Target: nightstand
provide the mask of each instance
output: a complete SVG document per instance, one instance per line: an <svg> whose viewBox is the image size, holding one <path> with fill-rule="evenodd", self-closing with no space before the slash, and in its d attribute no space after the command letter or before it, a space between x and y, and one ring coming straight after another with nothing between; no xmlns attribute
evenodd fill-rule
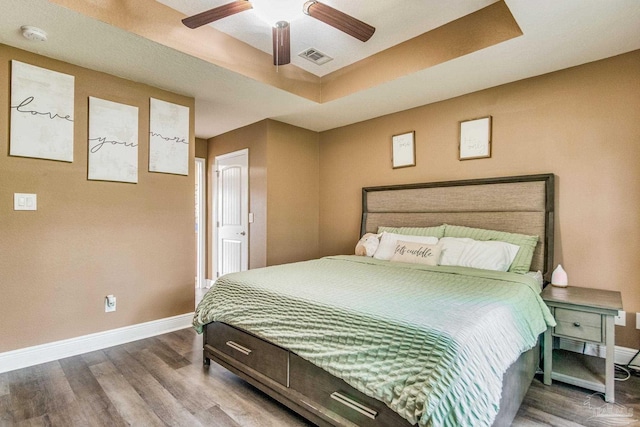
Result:
<svg viewBox="0 0 640 427"><path fill-rule="evenodd" d="M543 291L541 296L550 309L557 323L556 327L549 327L544 335L544 384L550 385L553 379L577 386L604 393L606 402L614 402L614 360L615 338L614 318L622 307L621 292L577 287L560 288L549 285ZM606 346L606 359L553 348L553 337L559 337Z"/></svg>

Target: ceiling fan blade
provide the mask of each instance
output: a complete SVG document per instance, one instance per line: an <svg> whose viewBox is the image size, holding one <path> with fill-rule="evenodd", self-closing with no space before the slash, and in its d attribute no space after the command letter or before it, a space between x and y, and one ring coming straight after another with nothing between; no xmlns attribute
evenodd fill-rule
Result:
<svg viewBox="0 0 640 427"><path fill-rule="evenodd" d="M304 4L303 9L304 13L329 25L354 37L364 42L368 41L375 32L375 28L353 17L318 1L309 1Z"/></svg>
<svg viewBox="0 0 640 427"><path fill-rule="evenodd" d="M226 4L209 10L186 18L182 20L183 24L189 28L194 29L218 20L246 10L252 9L252 4L247 0L238 0L231 3Z"/></svg>
<svg viewBox="0 0 640 427"><path fill-rule="evenodd" d="M288 22L284 21L278 21L272 29L273 39L273 57L274 65L285 65L290 63L290 27Z"/></svg>

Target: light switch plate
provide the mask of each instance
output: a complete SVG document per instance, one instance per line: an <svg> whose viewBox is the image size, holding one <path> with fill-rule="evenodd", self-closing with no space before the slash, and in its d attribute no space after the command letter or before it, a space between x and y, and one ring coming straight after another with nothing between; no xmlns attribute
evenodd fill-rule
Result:
<svg viewBox="0 0 640 427"><path fill-rule="evenodd" d="M614 317L615 321L615 325L622 326L626 326L626 312L622 310L618 310L618 315Z"/></svg>
<svg viewBox="0 0 640 427"><path fill-rule="evenodd" d="M29 210L33 211L37 210L37 195L28 193L14 193L14 210L18 211L19 210Z"/></svg>
<svg viewBox="0 0 640 427"><path fill-rule="evenodd" d="M113 295L107 295L105 298L105 312L112 312L116 311L116 297Z"/></svg>

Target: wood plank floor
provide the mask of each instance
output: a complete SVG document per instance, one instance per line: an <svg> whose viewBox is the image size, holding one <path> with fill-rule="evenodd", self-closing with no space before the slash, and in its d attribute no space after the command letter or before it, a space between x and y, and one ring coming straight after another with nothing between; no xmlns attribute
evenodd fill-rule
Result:
<svg viewBox="0 0 640 427"><path fill-rule="evenodd" d="M214 364L208 369L202 367L202 339L191 328L171 333L11 372L0 374L0 426L261 426L309 426L308 422L255 389L224 369ZM616 382L616 397L621 409L633 415L628 424L609 424L610 419L596 416L614 408L605 404L601 397L582 389L557 383L547 388L536 377L519 412L514 426L577 426L640 425L640 377L632 377L628 382Z"/></svg>

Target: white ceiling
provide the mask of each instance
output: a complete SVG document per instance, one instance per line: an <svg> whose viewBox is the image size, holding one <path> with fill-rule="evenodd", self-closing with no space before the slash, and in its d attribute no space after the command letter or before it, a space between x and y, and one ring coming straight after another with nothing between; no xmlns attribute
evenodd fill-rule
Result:
<svg viewBox="0 0 640 427"><path fill-rule="evenodd" d="M271 26L276 22L290 16L291 63L317 76L323 76L374 54L492 4L495 0L402 0L373 1L369 0L323 0L324 3L375 27L376 31L370 40L362 42L303 13L302 7L306 0L251 0L253 9L222 19L210 24L214 28L272 55L272 35ZM231 2L231 0L156 0L188 16L214 8ZM309 48L314 48L330 56L333 60L323 65L317 65L296 55Z"/></svg>
<svg viewBox="0 0 640 427"><path fill-rule="evenodd" d="M318 132L522 79L640 49L640 0L505 0L524 35L456 59L336 100L320 104L238 74L43 0L0 0L0 42L47 56L190 96L196 98L196 137L208 138L269 117ZM418 23L427 22L426 31L451 19L468 7L470 12L492 2L476 0L450 2L417 0L370 1L338 0L327 3L377 27L376 33L368 43L376 40L378 50L414 36ZM336 30L319 22L319 30L309 30L310 37L322 32L321 40L304 41L337 59L331 62L355 60L349 54L342 58L339 52L315 43L336 36L346 45L357 42L354 55L362 53L362 43L340 34L325 35ZM30 42L20 35L20 25L35 25L48 32L49 40L44 43ZM196 13L223 3L216 0L191 0L189 13ZM265 48L262 34L251 35L264 44L261 49L270 52L271 44L268 28ZM412 11L409 17L388 16L405 7ZM425 14L425 4L439 5ZM394 30L393 36L383 33L385 26ZM232 21L247 12L224 19ZM292 55L295 35L292 22ZM241 37L225 29L231 36Z"/></svg>

